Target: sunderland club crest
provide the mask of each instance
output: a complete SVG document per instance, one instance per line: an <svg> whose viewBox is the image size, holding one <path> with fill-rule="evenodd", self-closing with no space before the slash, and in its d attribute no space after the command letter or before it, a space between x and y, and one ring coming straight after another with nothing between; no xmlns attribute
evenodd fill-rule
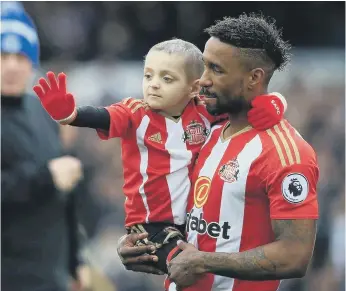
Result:
<svg viewBox="0 0 346 291"><path fill-rule="evenodd" d="M209 133L207 129L200 123L194 120L186 127L186 130L184 131L182 139L183 139L183 142L187 142L191 145L195 145L197 144L204 143Z"/></svg>
<svg viewBox="0 0 346 291"><path fill-rule="evenodd" d="M238 159L232 159L225 164L221 166L218 173L221 179L225 181L225 182L232 183L238 180L239 170L239 164L237 160Z"/></svg>

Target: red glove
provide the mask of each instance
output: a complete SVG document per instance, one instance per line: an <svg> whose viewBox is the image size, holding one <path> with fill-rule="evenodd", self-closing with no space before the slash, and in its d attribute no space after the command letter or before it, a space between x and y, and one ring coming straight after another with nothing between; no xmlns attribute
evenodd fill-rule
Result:
<svg viewBox="0 0 346 291"><path fill-rule="evenodd" d="M277 124L282 120L287 107L287 103L285 98L279 93L275 92L267 95L263 95L255 97L253 101L251 102L252 108L248 113L248 120L251 125L258 130L265 130L272 127Z"/></svg>
<svg viewBox="0 0 346 291"><path fill-rule="evenodd" d="M34 86L33 89L37 95L40 100L42 105L51 117L58 122L62 124L68 124L72 122L75 118L77 113L74 98L72 94L66 92L66 76L63 72L58 75L58 82L53 72L47 72L47 78L49 83L43 78L39 78L39 85Z"/></svg>

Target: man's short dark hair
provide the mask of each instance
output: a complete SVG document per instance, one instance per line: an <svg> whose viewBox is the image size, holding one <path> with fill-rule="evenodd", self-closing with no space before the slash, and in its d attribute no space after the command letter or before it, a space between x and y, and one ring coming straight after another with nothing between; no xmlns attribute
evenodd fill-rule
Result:
<svg viewBox="0 0 346 291"><path fill-rule="evenodd" d="M226 17L222 20L216 22L215 25L211 26L205 30L211 37L216 37L221 41L239 48L240 55L244 57L248 66L252 69L258 67L262 68L271 76L275 70L282 70L290 60L290 54L289 52L291 48L290 44L282 39L282 31L276 27L275 20L264 16L261 14L251 14L249 15L243 14L237 18Z"/></svg>

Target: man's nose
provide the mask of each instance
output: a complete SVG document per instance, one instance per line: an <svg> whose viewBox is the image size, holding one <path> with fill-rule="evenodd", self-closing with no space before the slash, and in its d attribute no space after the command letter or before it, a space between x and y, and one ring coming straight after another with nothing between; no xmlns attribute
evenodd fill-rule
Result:
<svg viewBox="0 0 346 291"><path fill-rule="evenodd" d="M201 77L199 82L201 87L211 87L212 85L212 81L209 77L208 73L205 70L203 74Z"/></svg>

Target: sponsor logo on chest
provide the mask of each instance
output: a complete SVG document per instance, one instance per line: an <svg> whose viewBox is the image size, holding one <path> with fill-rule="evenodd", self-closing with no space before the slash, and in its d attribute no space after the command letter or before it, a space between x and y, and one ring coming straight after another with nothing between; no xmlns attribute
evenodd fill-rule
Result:
<svg viewBox="0 0 346 291"><path fill-rule="evenodd" d="M210 178L205 176L200 176L196 181L194 187L194 203L195 207L200 208L207 202L211 186L211 180Z"/></svg>
<svg viewBox="0 0 346 291"><path fill-rule="evenodd" d="M186 230L188 232L195 231L202 235L205 234L213 238L217 238L221 237L224 239L229 239L230 237L229 232L231 228L231 227L228 221L226 221L221 224L217 222L209 222L209 223L204 219L203 218L203 213L199 213L201 214L199 216L195 216L193 213L193 208L190 213L187 213L187 217Z"/></svg>

